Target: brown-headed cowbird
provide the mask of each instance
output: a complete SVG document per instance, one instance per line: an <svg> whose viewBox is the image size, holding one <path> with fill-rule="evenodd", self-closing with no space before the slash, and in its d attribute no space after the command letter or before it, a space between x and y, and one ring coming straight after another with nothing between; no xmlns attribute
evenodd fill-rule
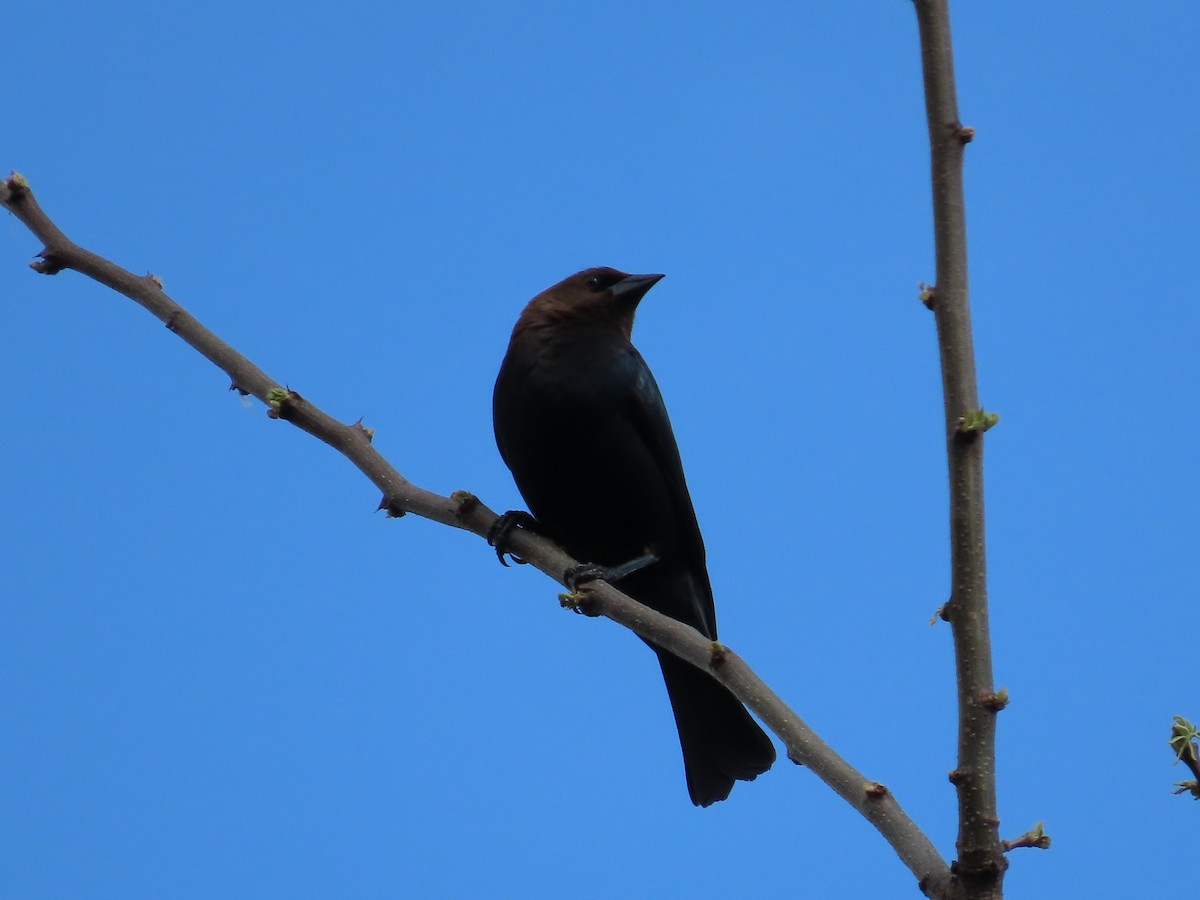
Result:
<svg viewBox="0 0 1200 900"><path fill-rule="evenodd" d="M704 548L667 411L650 369L630 341L637 304L662 275L629 275L611 268L591 268L575 274L541 293L526 305L516 324L494 389L493 412L497 445L540 529L578 560L615 570L628 562L651 553L654 561L620 577L619 588L630 596L716 640L717 628ZM728 797L735 780L752 780L775 761L774 745L732 693L705 672L656 647L679 733L690 799L700 807Z"/></svg>

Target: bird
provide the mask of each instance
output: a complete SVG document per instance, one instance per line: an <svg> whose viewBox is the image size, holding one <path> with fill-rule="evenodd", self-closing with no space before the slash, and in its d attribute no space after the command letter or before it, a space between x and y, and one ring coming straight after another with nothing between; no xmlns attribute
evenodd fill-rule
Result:
<svg viewBox="0 0 1200 900"><path fill-rule="evenodd" d="M631 598L690 626L715 643L718 633L705 550L667 410L651 370L631 341L634 316L643 297L664 275L629 274L607 266L582 270L541 292L525 306L515 325L493 391L493 423L497 446L530 512L512 511L501 518L494 542L504 562L503 533L515 525L530 527L555 541L573 557L591 564L589 575L608 573ZM651 644L657 655L678 731L690 800L702 808L728 797L736 780L751 780L771 767L776 757L774 745L738 699L712 675Z"/></svg>

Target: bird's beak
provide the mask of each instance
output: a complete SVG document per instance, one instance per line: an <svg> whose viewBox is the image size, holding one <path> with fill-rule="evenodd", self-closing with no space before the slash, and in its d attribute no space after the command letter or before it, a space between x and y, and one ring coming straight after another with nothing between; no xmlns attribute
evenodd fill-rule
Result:
<svg viewBox="0 0 1200 900"><path fill-rule="evenodd" d="M632 307L637 305L643 297L664 275L660 274L636 274L627 276L612 287L612 293L614 298L627 304Z"/></svg>

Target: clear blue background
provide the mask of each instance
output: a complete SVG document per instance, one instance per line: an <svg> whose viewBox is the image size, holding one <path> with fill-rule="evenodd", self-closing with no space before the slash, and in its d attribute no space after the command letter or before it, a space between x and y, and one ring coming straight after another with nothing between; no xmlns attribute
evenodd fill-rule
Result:
<svg viewBox="0 0 1200 900"><path fill-rule="evenodd" d="M5 11L3 169L19 169L69 236L137 272L154 271L176 299L269 372L347 422L364 416L381 450L412 480L438 492L469 488L498 510L521 502L492 444L489 393L513 320L534 292L589 264L669 273L643 304L635 335L667 398L707 544L724 639L865 774L887 784L949 859L954 853L954 690L949 628L928 621L947 595L946 499L940 383L932 318L916 295L933 278L927 150L915 19L908 1L843 3L51 4L20 3ZM332 451L227 391L227 379L134 304L71 272L44 279L24 267L40 247L13 217L0 217L2 649L0 895L16 898L409 897L916 897L916 887L887 844L808 772L785 762L708 811L688 804L672 720L652 655L618 626L561 612L553 583L530 569L503 570L480 539L417 519L385 520L374 488ZM1170 716L1198 718L1197 524L1197 5L1025 1L954 4L962 121L978 129L967 166L973 300L982 401L1004 418L987 439L987 498L996 680L1012 693L999 738L1002 833L1012 838L1044 819L1054 849L1012 854L1011 897L1152 897L1178 891L1198 849L1200 804L1171 794Z"/></svg>

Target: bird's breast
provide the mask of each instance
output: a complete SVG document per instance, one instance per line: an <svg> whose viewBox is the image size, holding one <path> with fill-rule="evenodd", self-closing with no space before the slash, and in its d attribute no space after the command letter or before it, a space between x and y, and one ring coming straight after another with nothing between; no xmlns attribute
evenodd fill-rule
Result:
<svg viewBox="0 0 1200 900"><path fill-rule="evenodd" d="M669 514L670 502L659 466L631 414L630 399L636 374L617 353L599 353L586 344L542 343L533 354L513 343L497 383L494 404L495 431L504 457L531 511L573 555L595 562L615 564L641 554L653 540L674 527L661 521Z"/></svg>

